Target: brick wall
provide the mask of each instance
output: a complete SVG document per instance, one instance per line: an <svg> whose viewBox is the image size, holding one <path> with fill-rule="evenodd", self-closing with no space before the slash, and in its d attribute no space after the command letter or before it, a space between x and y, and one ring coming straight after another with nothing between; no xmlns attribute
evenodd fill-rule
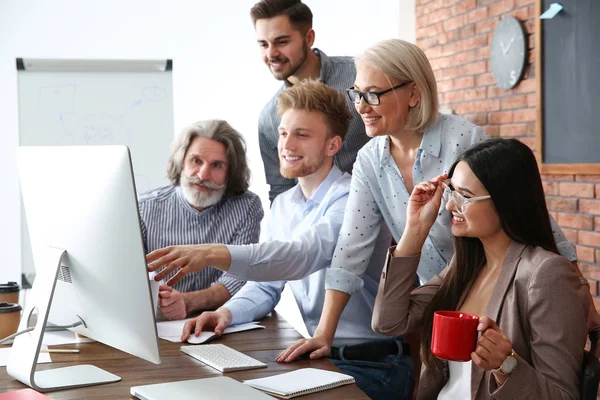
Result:
<svg viewBox="0 0 600 400"><path fill-rule="evenodd" d="M536 11L535 0L416 0L416 31L417 43L427 54L437 78L441 107L449 109L483 127L492 136L517 137L535 150L536 106L536 89L534 41ZM600 311L599 283L600 279L600 175L543 175L549 210L561 226L571 242L576 244L581 269L590 282L597 307ZM495 26L503 16L513 16L522 22L529 44L528 62L523 79L513 90L503 90L497 86L492 76L489 58L489 48Z"/></svg>

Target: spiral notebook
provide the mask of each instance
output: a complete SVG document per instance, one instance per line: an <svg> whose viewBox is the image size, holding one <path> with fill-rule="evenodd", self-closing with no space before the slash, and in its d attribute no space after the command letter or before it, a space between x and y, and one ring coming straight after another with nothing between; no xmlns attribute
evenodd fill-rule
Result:
<svg viewBox="0 0 600 400"><path fill-rule="evenodd" d="M247 380L244 383L273 395L286 399L290 399L301 395L310 394L334 388L348 384L353 384L355 381L352 376L336 372L311 368L303 368L286 373L272 376L271 377Z"/></svg>

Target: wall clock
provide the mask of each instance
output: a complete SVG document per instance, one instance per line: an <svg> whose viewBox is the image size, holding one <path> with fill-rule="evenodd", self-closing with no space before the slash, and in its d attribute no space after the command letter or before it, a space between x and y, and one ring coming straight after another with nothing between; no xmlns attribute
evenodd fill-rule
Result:
<svg viewBox="0 0 600 400"><path fill-rule="evenodd" d="M491 58L491 65L492 73L498 86L504 89L509 89L515 87L521 79L524 71L527 52L526 38L521 23L513 17L504 17L498 24L494 32L490 50Z"/></svg>

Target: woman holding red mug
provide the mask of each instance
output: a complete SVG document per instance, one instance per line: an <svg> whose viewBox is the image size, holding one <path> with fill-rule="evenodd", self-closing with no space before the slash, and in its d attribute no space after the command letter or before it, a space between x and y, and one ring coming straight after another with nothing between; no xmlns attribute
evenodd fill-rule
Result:
<svg viewBox="0 0 600 400"><path fill-rule="evenodd" d="M517 140L490 139L466 150L451 167L448 174L417 185L412 192L407 209L406 228L397 246L391 248L379 287L372 324L376 332L396 335L423 329L421 356L424 364L417 399L463 399L513 399L517 398L554 399L578 398L587 329L586 324L590 304L586 280L579 276L566 258L559 255L554 239L537 164L530 149ZM479 335L468 362L445 361L434 356L431 347L434 313L441 310L450 310L480 316L478 327ZM423 286L413 287L421 250L431 227L440 215L442 202L450 213L455 254L445 269ZM461 339L448 337L449 341Z"/></svg>

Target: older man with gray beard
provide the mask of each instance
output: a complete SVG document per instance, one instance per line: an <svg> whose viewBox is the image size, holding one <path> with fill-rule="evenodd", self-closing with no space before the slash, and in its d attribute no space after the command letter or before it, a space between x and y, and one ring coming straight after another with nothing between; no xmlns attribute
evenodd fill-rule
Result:
<svg viewBox="0 0 600 400"><path fill-rule="evenodd" d="M259 197L248 190L250 175L245 154L245 143L243 137L224 120L208 120L195 123L184 129L174 143L167 170L171 185L153 190L140 196L139 204L144 244L147 253L159 248L175 245L213 243L240 245L259 242L260 224L264 214ZM210 267L202 271L189 275L172 288L161 284L159 291L159 304L162 314L169 319L184 319L191 313L218 308L235 294L246 282L224 276L222 271Z"/></svg>

